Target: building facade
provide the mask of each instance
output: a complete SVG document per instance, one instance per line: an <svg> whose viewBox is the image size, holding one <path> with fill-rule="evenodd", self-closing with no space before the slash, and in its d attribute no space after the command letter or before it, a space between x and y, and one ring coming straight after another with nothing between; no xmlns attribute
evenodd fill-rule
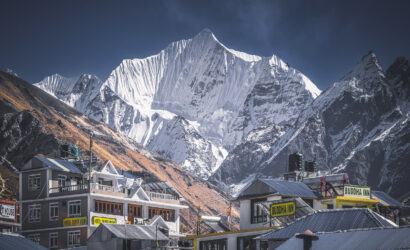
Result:
<svg viewBox="0 0 410 250"><path fill-rule="evenodd" d="M36 156L27 163L19 173L20 183L20 194L22 234L32 240L48 248L69 248L87 245L87 239L101 223L126 224L143 224L152 225L160 221L165 224L171 238L179 236L180 209L188 208L180 203L183 199L178 192L165 182L143 183L142 179L138 178L127 172L118 170L109 160L101 166L93 169L90 179L87 167L89 163Z"/></svg>

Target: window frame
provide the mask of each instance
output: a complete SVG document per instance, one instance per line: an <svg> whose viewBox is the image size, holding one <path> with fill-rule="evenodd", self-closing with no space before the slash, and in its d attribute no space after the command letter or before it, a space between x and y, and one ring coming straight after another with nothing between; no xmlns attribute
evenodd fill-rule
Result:
<svg viewBox="0 0 410 250"><path fill-rule="evenodd" d="M39 233L35 233L33 234L29 234L28 233L27 238L34 242L38 244L40 244L40 235ZM38 242L37 240L38 238Z"/></svg>
<svg viewBox="0 0 410 250"><path fill-rule="evenodd" d="M31 174L30 176L29 174L27 181L28 179L28 190L31 191L35 191L40 190L41 186L41 174ZM38 181L38 185L34 185L34 180L37 179L36 177L38 177ZM31 179L34 179L32 182Z"/></svg>
<svg viewBox="0 0 410 250"><path fill-rule="evenodd" d="M28 206L29 216L29 223L33 223L40 222L41 220L41 204L32 204ZM34 218L31 216L34 215L34 212L31 211L34 210L38 210L38 217Z"/></svg>
<svg viewBox="0 0 410 250"><path fill-rule="evenodd" d="M49 234L49 248L58 248L58 232L52 232L50 233ZM51 242L52 239L55 239L55 242ZM56 236L57 237L52 237L52 236ZM55 245L51 244L54 243L55 243Z"/></svg>
<svg viewBox="0 0 410 250"><path fill-rule="evenodd" d="M124 216L124 203L116 202L112 202L101 200L94 200L94 211L98 213L102 213L107 214Z"/></svg>
<svg viewBox="0 0 410 250"><path fill-rule="evenodd" d="M57 179L58 183L58 187L61 188L65 187L66 186L67 176L65 175L58 174ZM60 180L63 180L64 181L64 185L61 185L60 186ZM62 184L62 181L61 183Z"/></svg>
<svg viewBox="0 0 410 250"><path fill-rule="evenodd" d="M71 218L74 217L80 217L81 215L81 200L71 200L73 201L68 201L67 204L67 217ZM79 203L79 209L78 213L71 213L70 208L70 207L72 204L73 203Z"/></svg>
<svg viewBox="0 0 410 250"><path fill-rule="evenodd" d="M74 231L67 231L67 247L70 248L77 247L81 246L81 230L76 230ZM77 234L78 232L79 240L78 244L70 244L70 234ZM71 243L74 243L74 239L73 242Z"/></svg>
<svg viewBox="0 0 410 250"><path fill-rule="evenodd" d="M51 221L55 221L59 219L59 202L51 202L53 203L49 203L49 220ZM57 214L54 216L52 216L52 207L56 207L54 206L57 205L56 208L57 206Z"/></svg>
<svg viewBox="0 0 410 250"><path fill-rule="evenodd" d="M267 201L266 197L261 199L252 199L250 203L251 203L250 210L251 215L250 218L250 224L257 224L264 223L268 221L268 218L267 218L269 214L265 214L264 215L263 210L261 215L254 215L255 207L257 203L259 203Z"/></svg>
<svg viewBox="0 0 410 250"><path fill-rule="evenodd" d="M149 215L149 219L151 219L156 215L160 215L165 221L170 222L175 222L176 220L176 213L174 209L161 208L155 207L148 207Z"/></svg>

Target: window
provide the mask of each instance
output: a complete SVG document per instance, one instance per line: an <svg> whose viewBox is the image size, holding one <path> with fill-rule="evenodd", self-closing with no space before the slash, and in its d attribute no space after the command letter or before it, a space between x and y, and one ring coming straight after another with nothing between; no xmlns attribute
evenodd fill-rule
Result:
<svg viewBox="0 0 410 250"><path fill-rule="evenodd" d="M33 205L29 205L29 222L38 222L40 221L41 211L41 205L39 204L35 204Z"/></svg>
<svg viewBox="0 0 410 250"><path fill-rule="evenodd" d="M52 232L54 233L50 233L49 236L49 248L58 248L58 233L56 232Z"/></svg>
<svg viewBox="0 0 410 250"><path fill-rule="evenodd" d="M69 201L68 204L68 217L76 217L81 215L81 201Z"/></svg>
<svg viewBox="0 0 410 250"><path fill-rule="evenodd" d="M201 241L200 243L200 250L226 250L227 248L227 239L218 239L216 240Z"/></svg>
<svg viewBox="0 0 410 250"><path fill-rule="evenodd" d="M57 203L50 203L49 208L49 217L50 221L53 221L58 220L59 212L59 204Z"/></svg>
<svg viewBox="0 0 410 250"><path fill-rule="evenodd" d="M137 205L130 205L132 204L128 205L128 220L132 222L132 223L134 222L134 218L142 218L142 207Z"/></svg>
<svg viewBox="0 0 410 250"><path fill-rule="evenodd" d="M121 203L108 202L106 201L95 200L95 212L102 213L117 215L123 215L123 204Z"/></svg>
<svg viewBox="0 0 410 250"><path fill-rule="evenodd" d="M327 209L334 209L334 208L333 204L327 204Z"/></svg>
<svg viewBox="0 0 410 250"><path fill-rule="evenodd" d="M65 175L58 175L58 187L65 187L66 185L66 179L67 179Z"/></svg>
<svg viewBox="0 0 410 250"><path fill-rule="evenodd" d="M149 207L149 219L153 218L156 215L160 215L165 221L169 221L174 222L175 220L175 210L152 207Z"/></svg>
<svg viewBox="0 0 410 250"><path fill-rule="evenodd" d="M40 188L40 174L36 174L34 175L29 175L28 180L28 185L29 191L33 191L41 189Z"/></svg>
<svg viewBox="0 0 410 250"><path fill-rule="evenodd" d="M38 244L40 243L40 234L30 234L29 236L28 234L28 239L29 239Z"/></svg>
<svg viewBox="0 0 410 250"><path fill-rule="evenodd" d="M255 224L260 223L267 222L267 220L268 212L263 203L266 201L266 197L265 199L257 199L251 200L251 224Z"/></svg>
<svg viewBox="0 0 410 250"><path fill-rule="evenodd" d="M80 242L81 236L80 231L69 231L68 234L68 247L79 247L81 243Z"/></svg>

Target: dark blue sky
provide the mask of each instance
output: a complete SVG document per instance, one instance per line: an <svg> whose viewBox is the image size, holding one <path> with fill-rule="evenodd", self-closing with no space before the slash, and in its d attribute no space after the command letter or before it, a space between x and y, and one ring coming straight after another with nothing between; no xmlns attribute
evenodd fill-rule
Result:
<svg viewBox="0 0 410 250"><path fill-rule="evenodd" d="M139 1L133 0L88 0L63 0L37 1L2 0L0 16L1 33L0 38L0 69L10 68L28 81L35 82L50 74L59 73L65 76L74 76L83 73L94 73L104 80L115 67L125 58L141 58L157 53L173 41L190 38L205 28L209 28L222 43L233 49L263 56L275 54L308 76L319 88L324 89L347 73L362 56L372 49L380 60L385 69L399 56L410 57L410 1L346 1L275 1L242 1L234 0L220 1L206 0L202 1L156 0Z"/></svg>

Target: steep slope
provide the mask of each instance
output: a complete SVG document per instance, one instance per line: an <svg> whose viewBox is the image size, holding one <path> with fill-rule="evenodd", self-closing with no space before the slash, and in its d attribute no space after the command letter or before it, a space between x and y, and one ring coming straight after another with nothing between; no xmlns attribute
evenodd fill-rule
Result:
<svg viewBox="0 0 410 250"><path fill-rule="evenodd" d="M227 157L224 163L210 179L227 190L235 188L235 184L239 183L251 174L258 173L262 175L275 176L286 171L288 162L288 155L296 151L301 151L306 159L316 159L319 169L336 172L346 171L350 176L352 182L384 190L397 197L410 188L410 184L407 180L410 176L410 170L406 165L410 157L409 102L408 94L409 84L408 61L401 59L395 62L385 75L374 53L368 53L356 66L353 70L315 99L311 106L303 111L294 126L281 136L272 138L272 131L264 129L259 129L253 132L260 135L257 140L247 140L235 148ZM270 143L265 143L267 138Z"/></svg>
<svg viewBox="0 0 410 250"><path fill-rule="evenodd" d="M218 168L227 152L243 140L252 129L273 123L286 127L294 123L301 110L309 105L321 92L308 78L275 56L264 58L229 49L219 42L209 30L204 30L193 38L172 43L158 54L142 59L128 59L123 61L110 75L100 88L98 94L79 110L93 118L103 122L121 133L162 154L169 156L180 165L194 173L200 173L205 178ZM184 133L191 132L202 137L203 141L199 144L197 140L180 140L171 133L167 133L167 139L180 142L178 149L161 147L162 139L156 138L165 134L159 130L173 126L176 116L184 117L188 127L196 130L184 129ZM62 100L66 100L71 94L56 96L57 89L47 88L45 80L37 84ZM175 152L181 148L185 148L186 156L182 158ZM95 94L83 92L87 97Z"/></svg>
<svg viewBox="0 0 410 250"><path fill-rule="evenodd" d="M175 163L145 149L130 139L100 123L87 117L78 111L68 106L36 87L16 77L0 71L0 155L12 162L14 166L21 168L27 160L37 154L42 154L52 156L56 155L60 145L66 142L79 146L83 154L88 147L88 136L92 130L95 136L93 150L100 160L111 160L118 168L140 171L148 171L161 180L170 182L185 198L187 204L190 208L182 212L182 220L183 232L194 228L199 206L203 214L224 214L229 204L225 195L217 190L213 185L185 171Z"/></svg>

